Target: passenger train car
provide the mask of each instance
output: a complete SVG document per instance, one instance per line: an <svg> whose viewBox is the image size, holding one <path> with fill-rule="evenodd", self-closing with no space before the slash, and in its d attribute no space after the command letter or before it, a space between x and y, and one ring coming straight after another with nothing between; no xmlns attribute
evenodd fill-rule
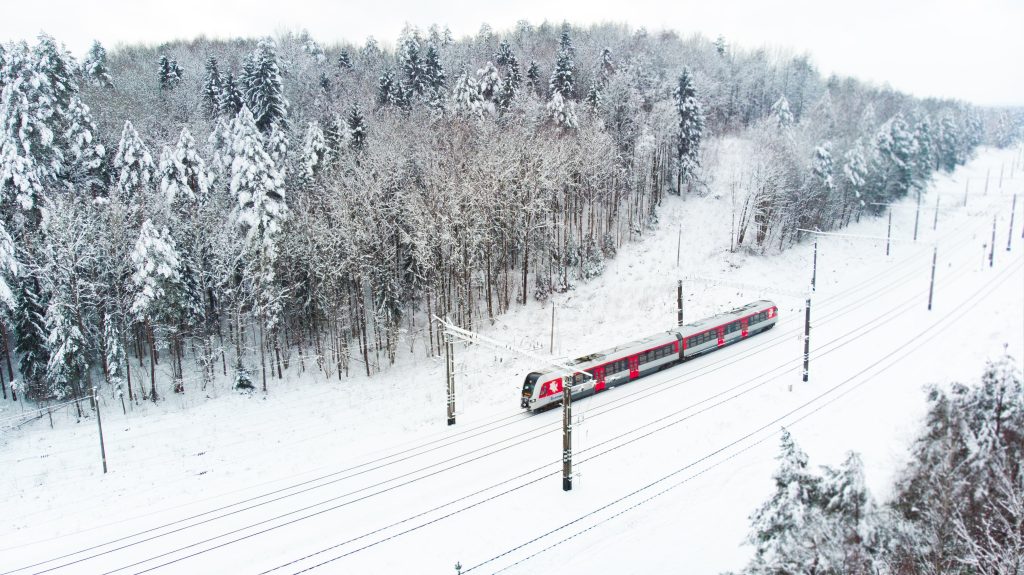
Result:
<svg viewBox="0 0 1024 575"><path fill-rule="evenodd" d="M672 365L715 350L726 345L772 328L777 323L777 307L772 301L760 300L706 319L575 359L564 365L575 370L558 369L542 372L532 372L527 375L522 388L521 407L531 410L538 410L561 403L564 377L573 376L572 399L587 396L650 374Z"/></svg>

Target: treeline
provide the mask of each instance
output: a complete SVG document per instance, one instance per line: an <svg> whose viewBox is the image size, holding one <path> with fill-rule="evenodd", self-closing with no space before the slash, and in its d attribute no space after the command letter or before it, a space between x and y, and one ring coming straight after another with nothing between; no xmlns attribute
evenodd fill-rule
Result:
<svg viewBox="0 0 1024 575"><path fill-rule="evenodd" d="M708 139L734 135L757 140L758 155L734 181L742 209L735 232L738 246L763 250L792 243L797 226L833 228L878 201L897 199L919 187L933 171L963 163L983 137L1004 145L1016 137L1019 118L1006 111L982 111L959 102L917 99L848 79L820 77L807 58L735 49L718 42L607 25L586 28L523 23L500 35L485 25L475 37L456 40L444 29L404 30L394 49L377 44L322 46L304 34L259 40L177 42L157 47L128 46L108 55L97 42L79 63L52 37L0 48L0 278L0 340L6 355L6 376L33 398L79 396L100 378L134 398L159 398L157 366L162 360L176 392L228 376L242 386L261 384L289 369L318 369L329 378L357 370L370 375L395 360L401 339L420 335L428 354L440 350L441 330L430 318L441 314L466 327L600 273L605 259L657 221L657 207L667 193L704 193L715 174Z"/></svg>
<svg viewBox="0 0 1024 575"><path fill-rule="evenodd" d="M877 504L865 486L861 460L852 452L839 468L823 467L820 474L810 469L807 456L796 446L788 432L783 433L773 496L751 516L753 526L748 542L755 547L755 557L741 573L752 575L799 574L885 574L1016 575L1024 572L1024 396L1019 370L1009 356L988 364L978 385L954 384L948 392L933 387L928 393L929 410L907 465L894 484L890 502Z"/></svg>

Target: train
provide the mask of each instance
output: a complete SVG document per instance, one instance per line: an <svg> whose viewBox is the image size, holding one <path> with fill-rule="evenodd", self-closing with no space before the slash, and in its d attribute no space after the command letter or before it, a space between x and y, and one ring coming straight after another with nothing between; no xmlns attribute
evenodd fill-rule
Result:
<svg viewBox="0 0 1024 575"><path fill-rule="evenodd" d="M521 407L529 411L539 411L562 402L564 381L571 376L571 398L575 400L626 383L771 329L778 321L778 307L770 300L758 300L732 310L692 323L574 359L559 367L545 371L533 371L526 376L522 388Z"/></svg>

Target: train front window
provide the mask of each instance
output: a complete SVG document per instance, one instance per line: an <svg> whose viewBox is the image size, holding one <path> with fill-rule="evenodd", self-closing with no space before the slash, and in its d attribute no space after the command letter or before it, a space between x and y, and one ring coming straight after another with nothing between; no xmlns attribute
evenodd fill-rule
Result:
<svg viewBox="0 0 1024 575"><path fill-rule="evenodd" d="M532 397L535 386L538 379L541 373L533 372L526 377L523 385L522 394L523 397Z"/></svg>

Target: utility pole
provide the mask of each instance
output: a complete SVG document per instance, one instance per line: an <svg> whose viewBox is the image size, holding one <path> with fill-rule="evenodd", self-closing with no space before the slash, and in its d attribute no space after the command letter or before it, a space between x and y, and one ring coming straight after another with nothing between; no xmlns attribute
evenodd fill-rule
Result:
<svg viewBox="0 0 1024 575"><path fill-rule="evenodd" d="M571 386L574 375L563 376L563 491L570 491L572 488L572 442L571 438L572 428L571 395Z"/></svg>
<svg viewBox="0 0 1024 575"><path fill-rule="evenodd" d="M892 226L892 209L890 206L889 210L887 235L886 240L886 255L889 256L890 254L891 226Z"/></svg>
<svg viewBox="0 0 1024 575"><path fill-rule="evenodd" d="M934 220L933 227L933 231L937 230L937 224L940 206L940 201L941 195L936 194L936 204Z"/></svg>
<svg viewBox="0 0 1024 575"><path fill-rule="evenodd" d="M684 320L683 305L683 301L682 280L678 280L677 287L677 307L678 315L677 320L678 326L682 326Z"/></svg>
<svg viewBox="0 0 1024 575"><path fill-rule="evenodd" d="M552 309L551 324L550 333L549 354L553 354L554 324L555 326L555 305L552 300Z"/></svg>
<svg viewBox="0 0 1024 575"><path fill-rule="evenodd" d="M1017 195L1013 193L1013 198L1012 202L1011 213L1008 235L1008 241L1006 250L1011 252L1011 248L1013 233L1013 229L1016 203Z"/></svg>
<svg viewBox="0 0 1024 575"><path fill-rule="evenodd" d="M1002 189L1003 183L1003 176L1005 167L1005 163L1001 164L1000 174L999 185L1000 190Z"/></svg>
<svg viewBox="0 0 1024 575"><path fill-rule="evenodd" d="M990 247L989 262L990 268L994 266L994 249L996 234L996 222L997 216L993 215L993 224L991 245Z"/></svg>
<svg viewBox="0 0 1024 575"><path fill-rule="evenodd" d="M987 195L987 193L989 185L989 181L991 170L991 168L988 168L986 174L986 178L984 190L983 195Z"/></svg>
<svg viewBox="0 0 1024 575"><path fill-rule="evenodd" d="M969 180L968 178L965 182L965 192L964 197L963 208L967 206L968 195L969 185Z"/></svg>
<svg viewBox="0 0 1024 575"><path fill-rule="evenodd" d="M816 273L817 251L817 242L816 238L814 242L813 259L812 268L811 289L812 293L816 288Z"/></svg>
<svg viewBox="0 0 1024 575"><path fill-rule="evenodd" d="M454 346L453 339L450 335L445 334L444 338L446 358L446 373L447 395L447 424L450 426L456 423L455 413L454 358Z"/></svg>
<svg viewBox="0 0 1024 575"><path fill-rule="evenodd" d="M811 301L809 293L806 299L805 316L804 350L803 361L803 373L802 378L804 382L808 382L809 360L809 337L810 325Z"/></svg>
<svg viewBox="0 0 1024 575"><path fill-rule="evenodd" d="M918 190L917 195L917 203L915 215L915 220L913 238L916 243L918 232L919 223L921 200L921 192L922 191Z"/></svg>
<svg viewBox="0 0 1024 575"><path fill-rule="evenodd" d="M93 390L92 398L95 410L99 433L101 452L102 465L104 474L107 474L107 467L101 420L100 411L97 394L97 388L93 386Z"/></svg>
<svg viewBox="0 0 1024 575"><path fill-rule="evenodd" d="M936 273L937 255L937 244L933 250L933 260L931 272L931 276L929 292L928 303L928 310L930 311L932 308L933 297L935 278Z"/></svg>

